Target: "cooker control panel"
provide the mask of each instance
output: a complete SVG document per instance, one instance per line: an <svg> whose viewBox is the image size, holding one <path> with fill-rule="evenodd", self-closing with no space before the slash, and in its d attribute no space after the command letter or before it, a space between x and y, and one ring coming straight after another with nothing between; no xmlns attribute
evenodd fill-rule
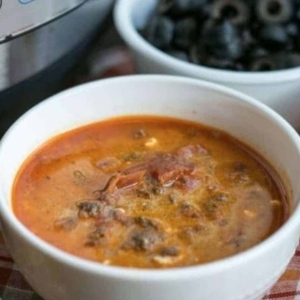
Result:
<svg viewBox="0 0 300 300"><path fill-rule="evenodd" d="M61 16L78 7L88 0L14 0L0 0L0 16L1 20L0 33L0 43L2 43L45 24Z"/></svg>

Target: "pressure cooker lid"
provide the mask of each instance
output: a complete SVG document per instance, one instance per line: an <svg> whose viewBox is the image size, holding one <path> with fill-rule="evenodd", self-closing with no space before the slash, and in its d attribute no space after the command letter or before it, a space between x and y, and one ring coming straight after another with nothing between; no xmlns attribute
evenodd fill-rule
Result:
<svg viewBox="0 0 300 300"><path fill-rule="evenodd" d="M0 33L0 43L11 39L43 25L65 14L78 7L88 0L46 0L48 1L40 0L0 0L0 16L1 20Z"/></svg>

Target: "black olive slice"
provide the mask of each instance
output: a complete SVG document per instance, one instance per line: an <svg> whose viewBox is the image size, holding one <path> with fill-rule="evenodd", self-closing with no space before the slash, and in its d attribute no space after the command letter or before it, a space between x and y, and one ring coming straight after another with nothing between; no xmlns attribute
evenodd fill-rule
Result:
<svg viewBox="0 0 300 300"><path fill-rule="evenodd" d="M209 67L220 69L224 69L231 70L235 69L234 62L230 60L224 59L218 59L214 57L208 57L204 64L205 65Z"/></svg>
<svg viewBox="0 0 300 300"><path fill-rule="evenodd" d="M250 30L246 29L243 31L242 32L241 36L242 40L242 44L243 42L244 47L249 48L257 43L256 42L256 41Z"/></svg>
<svg viewBox="0 0 300 300"><path fill-rule="evenodd" d="M173 38L174 30L174 24L172 20L170 18L162 16L157 16L153 18L152 18L147 25L143 31L143 36L152 44L156 47L160 49L166 49L171 43Z"/></svg>
<svg viewBox="0 0 300 300"><path fill-rule="evenodd" d="M185 16L189 14L195 14L200 16L204 16L206 14L207 6L207 0L160 0L159 4L158 5L158 12L161 14L169 15L176 18L178 17Z"/></svg>
<svg viewBox="0 0 300 300"><path fill-rule="evenodd" d="M271 56L269 57L263 57L255 59L251 62L250 67L250 71L259 71L257 72L266 71L272 71L277 69L277 64L275 60Z"/></svg>
<svg viewBox="0 0 300 300"><path fill-rule="evenodd" d="M207 59L205 51L203 45L195 44L190 49L189 54L189 58L192 63L200 65L201 64Z"/></svg>
<svg viewBox="0 0 300 300"><path fill-rule="evenodd" d="M299 21L300 21L300 6L296 9L295 16L296 20Z"/></svg>
<svg viewBox="0 0 300 300"><path fill-rule="evenodd" d="M288 35L294 38L298 36L299 36L299 27L297 23L290 23L286 25L286 31Z"/></svg>
<svg viewBox="0 0 300 300"><path fill-rule="evenodd" d="M189 13L194 15L198 17L199 19L199 21L207 19L210 15L211 8L211 4L210 1L206 0L189 0L191 1L190 4L191 9Z"/></svg>
<svg viewBox="0 0 300 300"><path fill-rule="evenodd" d="M218 20L212 19L210 19L204 24L202 32L202 38L207 45L212 46L216 46L221 45L228 44L232 42L232 40L237 39L239 36L237 29L230 21L226 20L216 19Z"/></svg>
<svg viewBox="0 0 300 300"><path fill-rule="evenodd" d="M258 58L266 56L269 54L269 51L268 51L264 48L260 46L259 47L258 45L253 47L248 50L247 55L250 59Z"/></svg>
<svg viewBox="0 0 300 300"><path fill-rule="evenodd" d="M292 53L288 54L285 54L285 55L287 62L285 67L287 68L296 67L300 66L300 54L296 53Z"/></svg>
<svg viewBox="0 0 300 300"><path fill-rule="evenodd" d="M187 53L183 51L172 49L168 50L165 52L173 57L186 62L189 62L189 57Z"/></svg>
<svg viewBox="0 0 300 300"><path fill-rule="evenodd" d="M176 22L173 42L175 46L181 49L188 50L190 47L195 41L197 34L197 21L193 18L189 17L191 18L185 18L180 20Z"/></svg>
<svg viewBox="0 0 300 300"><path fill-rule="evenodd" d="M247 23L249 19L250 15L250 10L246 3L242 1L238 0L218 0L213 4L212 11L212 17L215 18L229 19L234 25L242 25Z"/></svg>
<svg viewBox="0 0 300 300"><path fill-rule="evenodd" d="M293 12L293 6L291 0L259 0L257 3L256 10L257 18L264 23L269 24L279 23L283 23L288 21L291 19Z"/></svg>
<svg viewBox="0 0 300 300"><path fill-rule="evenodd" d="M170 15L174 16L178 16L187 14L190 10L191 2L190 0L161 0L158 5L158 12L162 14Z"/></svg>
<svg viewBox="0 0 300 300"><path fill-rule="evenodd" d="M261 28L259 32L259 39L264 46L270 49L274 49L276 51L281 48L285 48L287 45L289 41L289 37L285 28L281 25L277 24L278 25L266 25Z"/></svg>
<svg viewBox="0 0 300 300"><path fill-rule="evenodd" d="M243 48L240 39L235 39L230 42L230 43L222 45L223 46L214 47L210 47L209 49L209 53L210 53L217 58L227 60L225 59L232 60L236 60L242 57L243 53Z"/></svg>
<svg viewBox="0 0 300 300"><path fill-rule="evenodd" d="M227 20L209 20L205 25L202 34L202 38L203 42L208 53L215 57L220 59L224 59L235 60L239 58L243 55L243 46L242 41L235 26L231 22Z"/></svg>
<svg viewBox="0 0 300 300"><path fill-rule="evenodd" d="M284 51L285 52L281 52L256 59L253 60L251 64L250 69L253 71L269 71L286 69L298 66L300 65L300 55L296 53L292 53Z"/></svg>

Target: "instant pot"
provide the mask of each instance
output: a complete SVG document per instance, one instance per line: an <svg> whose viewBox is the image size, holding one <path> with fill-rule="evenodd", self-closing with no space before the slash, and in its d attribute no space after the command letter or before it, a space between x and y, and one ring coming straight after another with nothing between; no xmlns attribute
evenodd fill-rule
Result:
<svg viewBox="0 0 300 300"><path fill-rule="evenodd" d="M60 90L63 78L70 69L84 53L93 39L102 33L104 20L108 16L114 0L0 0L0 136L17 117L37 102Z"/></svg>

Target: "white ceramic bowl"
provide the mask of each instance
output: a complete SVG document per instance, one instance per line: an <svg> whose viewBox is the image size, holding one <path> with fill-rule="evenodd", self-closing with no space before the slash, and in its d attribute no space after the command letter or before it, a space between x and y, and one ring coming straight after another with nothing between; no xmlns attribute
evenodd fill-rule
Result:
<svg viewBox="0 0 300 300"><path fill-rule="evenodd" d="M192 79L166 76L132 76L100 81L80 86L59 94L36 106L20 118L5 135L0 146L0 215L6 242L13 257L27 280L38 293L47 300L183 300L191 299L204 300L257 300L272 286L283 272L295 251L300 236L300 186L299 181L300 159L300 144L298 135L286 121L267 107L247 96L226 88ZM293 195L291 199L292 214L286 223L268 239L249 250L237 255L205 265L165 270L143 270L106 266L70 255L44 242L24 227L14 216L11 206L11 192L16 173L25 159L40 145L55 135L85 124L111 117L129 114L149 114L170 116L196 121L225 130L240 140L245 142L264 156L280 174Z"/></svg>
<svg viewBox="0 0 300 300"><path fill-rule="evenodd" d="M157 49L140 36L136 29L142 29L155 7L158 0L149 0L145 1L137 0L118 0L115 8L114 17L116 26L120 34L131 50L133 59L136 64L137 71L141 73L167 74L187 76L201 79L225 85L245 93L257 99L271 107L285 118L296 128L300 130L300 67L286 70L267 72L246 72L226 71L199 66L174 58Z"/></svg>

